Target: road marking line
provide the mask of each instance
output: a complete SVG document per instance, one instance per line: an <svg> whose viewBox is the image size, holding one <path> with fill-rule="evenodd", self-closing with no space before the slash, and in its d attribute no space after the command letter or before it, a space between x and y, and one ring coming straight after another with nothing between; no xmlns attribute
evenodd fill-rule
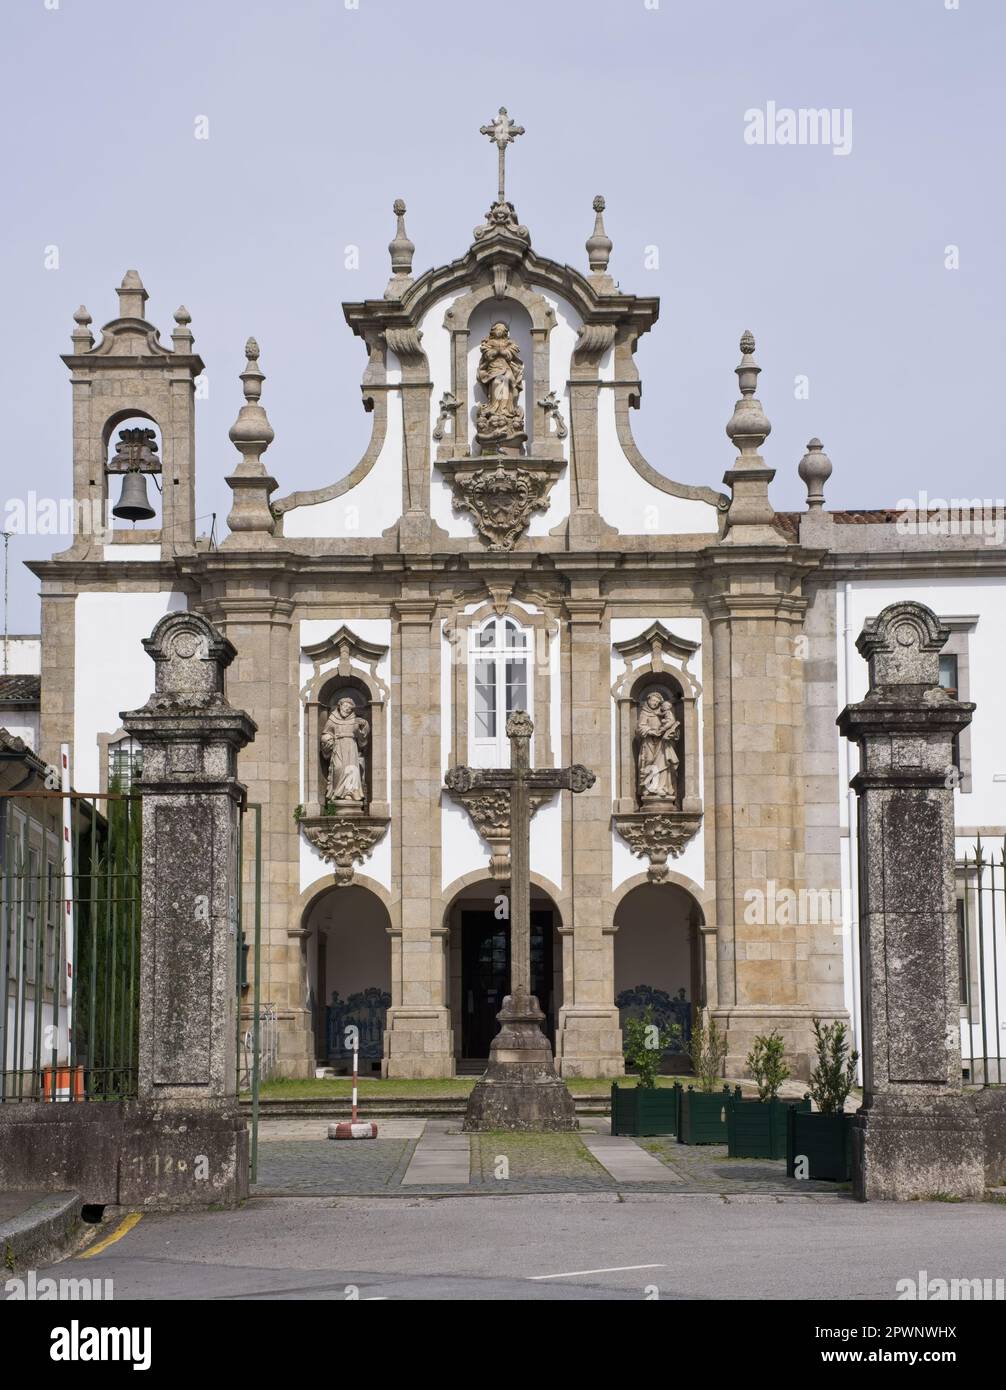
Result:
<svg viewBox="0 0 1006 1390"><path fill-rule="evenodd" d="M646 1269L663 1268L667 1266L663 1264L641 1264L629 1266L610 1267L599 1269L582 1270L562 1273L538 1276L527 1276L532 1281L538 1281L561 1278L566 1278L611 1272L620 1272Z"/></svg>
<svg viewBox="0 0 1006 1390"><path fill-rule="evenodd" d="M79 1257L83 1259L89 1259L101 1253L128 1233L141 1219L143 1213L132 1213L127 1215L115 1230L102 1240Z"/></svg>

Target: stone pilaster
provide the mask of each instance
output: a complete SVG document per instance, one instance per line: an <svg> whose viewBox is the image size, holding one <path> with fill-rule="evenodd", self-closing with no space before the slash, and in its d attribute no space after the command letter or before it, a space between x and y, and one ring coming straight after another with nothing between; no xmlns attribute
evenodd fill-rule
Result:
<svg viewBox="0 0 1006 1390"><path fill-rule="evenodd" d="M426 593L408 592L395 602L394 655L392 708L398 725L393 736L394 754L393 852L401 895L401 936L392 955L392 1004L387 1013L383 1070L388 1077L437 1077L454 1075L454 1044L445 991L442 924L434 920L431 886L441 881L440 818L436 793L441 783L440 750L440 646L435 603L426 586L413 585L413 591L425 587Z"/></svg>
<svg viewBox="0 0 1006 1390"><path fill-rule="evenodd" d="M979 1200L984 1192L983 1134L978 1116L963 1096L961 1079L959 972L956 925L953 739L969 724L974 705L957 701L939 687L939 654L950 635L931 610L919 603L901 601L867 622L856 643L871 668L867 699L844 709L838 719L841 734L859 744L860 768L851 784L857 793L863 1017L864 1102L853 1123L854 1190L861 1199L911 1199L943 1194Z"/></svg>
<svg viewBox="0 0 1006 1390"><path fill-rule="evenodd" d="M155 662L155 693L141 709L122 713L123 726L141 743L144 761L138 1101L128 1109L120 1167L120 1202L162 1207L195 1206L238 1201L247 1195L247 1132L236 1101L238 822L245 791L236 776L237 752L253 739L256 727L247 714L226 704L222 674L235 655L232 645L198 614L176 613L161 619L143 645Z"/></svg>
<svg viewBox="0 0 1006 1390"><path fill-rule="evenodd" d="M611 751L610 638L606 607L594 576L576 574L571 577L571 595L565 600L568 640L563 706L568 720L564 761L577 761L597 770L597 780L591 794L569 805L569 870L571 883L572 931L562 934L564 956L572 951L572 965L564 958L564 1003L560 1009L556 1043L557 1062L562 1076L616 1076L624 1073L619 1016L615 1006L611 924L604 916L611 889Z"/></svg>
<svg viewBox="0 0 1006 1390"><path fill-rule="evenodd" d="M705 600L712 634L714 685L714 818L717 919L717 960L714 1014L728 1032L727 1074L740 1075L755 1035L777 1028L784 1035L794 1074L807 1077L812 1053L812 1018L843 1017L840 925L807 910L805 849L804 682L806 664L802 626L807 603L800 589L815 557L782 544L741 547L736 544L711 549L704 563Z"/></svg>
<svg viewBox="0 0 1006 1390"><path fill-rule="evenodd" d="M300 686L299 649L290 594L291 571L283 556L258 550L200 557L190 567L200 586L200 607L237 650L228 674L228 692L236 704L248 711L259 727L255 742L241 763L249 801L261 805L263 877L261 957L261 1000L276 1007L280 1039L280 1075L305 1078L314 1075L315 1059L311 1012L306 1002L305 938L297 911L299 892L299 835L292 816L298 800L299 749L296 706L290 696ZM254 891L255 863L246 841L243 870L246 894ZM237 562L241 567L241 585L232 587L228 578Z"/></svg>

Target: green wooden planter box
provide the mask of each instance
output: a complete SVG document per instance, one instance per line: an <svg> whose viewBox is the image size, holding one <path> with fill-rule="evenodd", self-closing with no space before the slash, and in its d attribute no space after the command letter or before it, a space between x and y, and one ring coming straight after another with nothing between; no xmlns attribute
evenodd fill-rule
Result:
<svg viewBox="0 0 1006 1390"><path fill-rule="evenodd" d="M705 1093L691 1088L678 1090L678 1100L679 1110L677 1132L679 1142L692 1145L709 1144L725 1144L727 1140L727 1115L733 1100L729 1087L725 1086L720 1092ZM734 1094L739 1097L741 1091L737 1087Z"/></svg>
<svg viewBox="0 0 1006 1390"><path fill-rule="evenodd" d="M662 1088L620 1087L614 1082L611 1088L611 1135L675 1135L677 1131L677 1119L679 1086Z"/></svg>
<svg viewBox="0 0 1006 1390"><path fill-rule="evenodd" d="M782 1159L787 1157L787 1141L788 1113L792 1108L808 1114L812 1105L808 1097L797 1101L777 1099L764 1102L756 1099L743 1099L734 1096L727 1111L727 1133L728 1153L730 1157Z"/></svg>
<svg viewBox="0 0 1006 1390"><path fill-rule="evenodd" d="M811 1179L842 1182L852 1180L852 1115L844 1113L836 1114L809 1113L791 1109L787 1119L787 1175L796 1177L796 1159L801 1156L807 1158L808 1170L803 1176Z"/></svg>

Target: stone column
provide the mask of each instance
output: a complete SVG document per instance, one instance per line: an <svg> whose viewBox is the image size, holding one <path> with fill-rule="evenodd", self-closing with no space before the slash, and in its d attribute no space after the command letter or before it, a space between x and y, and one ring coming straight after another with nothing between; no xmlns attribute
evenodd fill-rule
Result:
<svg viewBox="0 0 1006 1390"><path fill-rule="evenodd" d="M401 884L401 996L394 995L386 1019L384 1071L389 1078L451 1077L454 1073L453 1035L443 990L442 923L433 919L433 899L441 879L440 813L438 791L441 781L440 756L440 643L436 602L421 582L395 602L396 632L392 706L394 710L393 751L395 791L392 832L397 881Z"/></svg>
<svg viewBox="0 0 1006 1390"><path fill-rule="evenodd" d="M144 707L121 715L124 727L140 742L143 753L143 823L138 1100L127 1112L120 1166L120 1202L162 1207L193 1206L237 1202L248 1194L247 1130L236 1106L237 834L244 789L236 776L237 752L253 739L256 726L246 714L227 705L223 691L223 672L235 656L234 648L202 615L175 612L160 620L143 646L155 662L155 691Z"/></svg>
<svg viewBox="0 0 1006 1390"><path fill-rule="evenodd" d="M974 705L955 700L939 687L939 654L950 635L931 610L917 602L892 604L864 626L856 646L869 663L869 691L864 701L845 707L838 720L841 734L859 744L860 770L850 783L858 795L859 903L863 1008L864 1102L853 1123L854 1190L859 1199L913 1199L940 1193L980 1200L984 1191L983 1137L978 1117L963 1095L961 1080L959 977L955 907L955 851L952 740L969 724Z"/></svg>
<svg viewBox="0 0 1006 1390"><path fill-rule="evenodd" d="M611 776L610 625L595 573L577 573L568 559L572 594L564 601L568 625L568 649L564 656L564 762L581 762L597 771L596 793L564 808L564 827L568 825L570 892L572 937L564 936L564 1002L560 1009L556 1043L557 1060L561 1076L621 1076L624 1072L619 1015L615 1006L610 917L605 912L611 889ZM571 968L567 969L569 946L573 947Z"/></svg>

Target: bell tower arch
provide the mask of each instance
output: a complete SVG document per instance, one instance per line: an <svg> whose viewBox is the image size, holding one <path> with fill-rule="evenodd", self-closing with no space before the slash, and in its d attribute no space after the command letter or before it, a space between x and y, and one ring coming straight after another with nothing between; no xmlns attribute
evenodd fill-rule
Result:
<svg viewBox="0 0 1006 1390"><path fill-rule="evenodd" d="M97 346L90 328L91 316L83 305L74 316L73 350L61 358L70 370L73 399L73 475L75 532L70 548L56 558L101 560L106 542L125 541L130 532L107 534L102 525L107 519L109 497L114 505L120 483L131 470L140 472L146 482L156 476L161 490L161 528L142 531L143 544L157 544L161 561L193 548L194 540L194 407L196 378L205 370L202 360L194 353L189 312L182 306L175 313L170 349L161 342L158 329L145 318L148 295L136 270L127 271L118 289L119 315L104 325ZM150 420L159 430L162 451L159 459L150 450L115 448L115 426L137 418Z"/></svg>

